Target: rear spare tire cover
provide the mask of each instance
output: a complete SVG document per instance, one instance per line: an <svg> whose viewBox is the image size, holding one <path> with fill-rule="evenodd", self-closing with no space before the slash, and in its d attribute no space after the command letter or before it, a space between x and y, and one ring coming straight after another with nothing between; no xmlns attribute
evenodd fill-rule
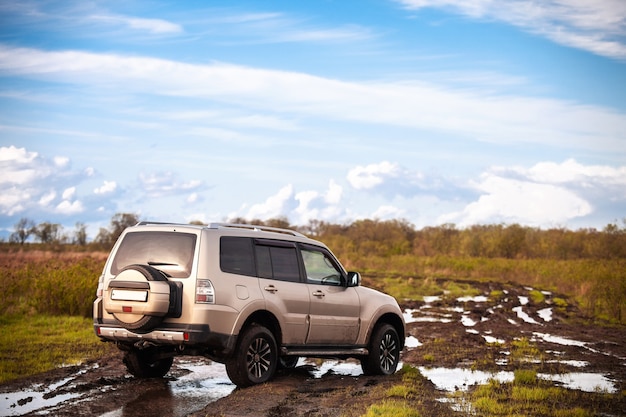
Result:
<svg viewBox="0 0 626 417"><path fill-rule="evenodd" d="M116 321L125 328L129 330L146 332L160 324L167 313L169 308L170 293L171 289L164 273L155 268L148 265L133 264L125 267L118 274L109 284L109 294L104 308L112 313Z"/></svg>

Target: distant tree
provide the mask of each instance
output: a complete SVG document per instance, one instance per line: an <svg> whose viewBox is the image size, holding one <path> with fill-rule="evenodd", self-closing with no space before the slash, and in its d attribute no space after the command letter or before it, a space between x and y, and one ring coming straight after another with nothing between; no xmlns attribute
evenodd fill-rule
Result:
<svg viewBox="0 0 626 417"><path fill-rule="evenodd" d="M272 218L265 221L265 226L272 227L280 228L289 229L293 228L290 224L287 218L288 217L280 216L282 217Z"/></svg>
<svg viewBox="0 0 626 417"><path fill-rule="evenodd" d="M189 224L194 225L198 225L202 226L206 225L205 223L199 220L193 220L189 222Z"/></svg>
<svg viewBox="0 0 626 417"><path fill-rule="evenodd" d="M63 229L62 225L54 223L47 222L43 222L35 227L33 233L41 243L61 243L63 239L62 231Z"/></svg>
<svg viewBox="0 0 626 417"><path fill-rule="evenodd" d="M21 218L14 226L14 232L10 235L9 240L11 242L16 242L22 245L34 232L35 226L35 222L27 218Z"/></svg>
<svg viewBox="0 0 626 417"><path fill-rule="evenodd" d="M112 218L110 224L109 229L104 228L100 228L99 232L94 241L97 244L107 248L112 247L123 231L128 227L136 225L139 221L139 217L137 214L129 213L116 213Z"/></svg>
<svg viewBox="0 0 626 417"><path fill-rule="evenodd" d="M87 241L87 233L86 231L87 227L84 223L80 222L76 222L76 229L74 233L74 237L73 242L75 244L82 245L80 246L86 245Z"/></svg>
<svg viewBox="0 0 626 417"><path fill-rule="evenodd" d="M111 239L114 243L117 239L126 228L132 226L136 225L140 221L138 215L133 213L117 213L112 218L110 227Z"/></svg>
<svg viewBox="0 0 626 417"><path fill-rule="evenodd" d="M524 248L526 233L526 229L518 224L512 224L503 229L500 238L499 247L501 256L508 258L514 258L521 254Z"/></svg>

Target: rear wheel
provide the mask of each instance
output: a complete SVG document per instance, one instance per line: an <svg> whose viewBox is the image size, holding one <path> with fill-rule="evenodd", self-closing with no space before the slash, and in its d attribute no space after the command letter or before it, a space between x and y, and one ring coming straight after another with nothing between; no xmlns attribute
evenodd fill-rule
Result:
<svg viewBox="0 0 626 417"><path fill-rule="evenodd" d="M383 324L376 327L372 335L370 342L370 348L369 355L361 359L361 364L363 371L366 375L391 375L396 371L400 356L400 341L397 332L394 327L389 324Z"/></svg>
<svg viewBox="0 0 626 417"><path fill-rule="evenodd" d="M278 363L278 353L277 344L273 335L268 329L260 325L255 324L245 329L241 335L237 348L233 356L225 362L227 373L232 382L240 387L244 387L266 382L272 378L276 371Z"/></svg>
<svg viewBox="0 0 626 417"><path fill-rule="evenodd" d="M132 350L125 352L123 361L130 373L137 378L159 378L164 376L171 368L173 361L173 356L163 357L159 356L159 352L153 349L147 349L145 350Z"/></svg>

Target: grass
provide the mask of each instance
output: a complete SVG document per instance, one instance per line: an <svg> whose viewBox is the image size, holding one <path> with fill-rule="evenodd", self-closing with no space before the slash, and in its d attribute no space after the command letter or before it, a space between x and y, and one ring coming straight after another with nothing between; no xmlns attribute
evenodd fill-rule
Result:
<svg viewBox="0 0 626 417"><path fill-rule="evenodd" d="M388 292L399 300L417 300L426 295L443 295L450 290L450 298L456 294L472 295L468 288L444 288L439 282L443 280L461 280L491 282L509 282L532 287L531 301L539 303L545 298L541 291L551 291L562 300L566 298L575 302L586 315L592 318L617 324L626 324L626 305L623 301L626 297L626 259L621 258L607 259L518 259L470 257L397 255L389 256L365 256L352 260L351 269L361 270L364 280L364 284ZM500 294L490 294L493 299Z"/></svg>
<svg viewBox="0 0 626 417"><path fill-rule="evenodd" d="M385 400L381 403L370 406L364 417L421 417L420 413L405 402Z"/></svg>
<svg viewBox="0 0 626 417"><path fill-rule="evenodd" d="M527 372L519 375L516 373L514 382L502 383L491 379L488 384L479 386L469 395L475 415L488 417L505 416L535 416L558 417L583 417L601 415L610 411L610 402L615 400L617 394L590 393L556 387L550 382L538 379Z"/></svg>
<svg viewBox="0 0 626 417"><path fill-rule="evenodd" d="M74 316L36 316L26 316L0 317L0 383L23 377L33 375L59 367L79 364L89 359L96 359L116 350L113 345L103 343L95 336L91 319Z"/></svg>

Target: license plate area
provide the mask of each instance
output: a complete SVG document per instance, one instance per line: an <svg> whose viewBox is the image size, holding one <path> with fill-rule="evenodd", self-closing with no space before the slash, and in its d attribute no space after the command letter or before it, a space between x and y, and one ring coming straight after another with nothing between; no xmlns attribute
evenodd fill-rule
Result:
<svg viewBox="0 0 626 417"><path fill-rule="evenodd" d="M118 289L113 289L111 293L111 300L128 301L133 301L146 302L148 297L147 291L138 291Z"/></svg>

